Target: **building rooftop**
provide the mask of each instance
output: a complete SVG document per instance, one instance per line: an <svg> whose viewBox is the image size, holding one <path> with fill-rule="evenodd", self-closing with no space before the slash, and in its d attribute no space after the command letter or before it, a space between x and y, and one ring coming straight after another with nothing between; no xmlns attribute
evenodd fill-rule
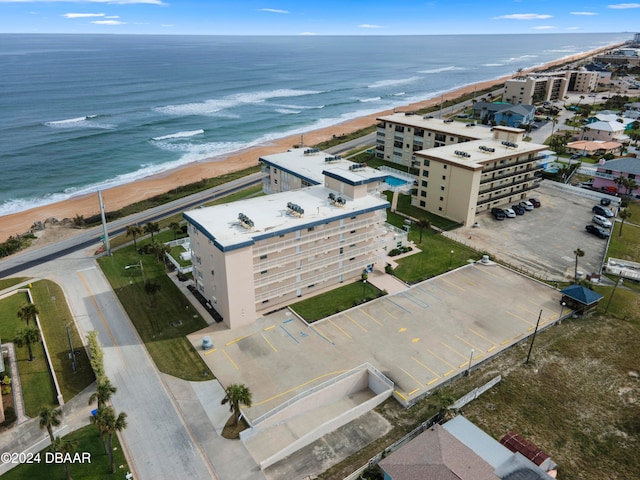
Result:
<svg viewBox="0 0 640 480"><path fill-rule="evenodd" d="M567 148L579 150L583 150L587 152L591 152L596 151L601 149L608 150L616 149L622 147L622 144L618 142L614 142L599 140L589 141L583 140L571 142L566 145Z"/></svg>
<svg viewBox="0 0 640 480"><path fill-rule="evenodd" d="M347 199L342 207L334 205L329 201L329 194L339 197L339 193L321 186L313 186L307 188L273 194L185 212L184 217L206 236L223 252L251 245L260 240L319 225L365 212L384 209L389 205L385 197L377 195L366 195L355 200ZM303 213L296 213L288 204L298 206ZM244 222L240 220L239 214L243 214Z"/></svg>
<svg viewBox="0 0 640 480"><path fill-rule="evenodd" d="M425 157L472 170L482 169L485 163L492 162L517 155L525 155L531 153L542 152L548 148L544 145L528 142L521 141L517 143L513 142L506 142L502 140L490 138L485 139L456 144L448 145L432 149L422 150L414 153L418 156ZM508 131L509 127L500 127L501 130ZM521 132L521 129L511 129L515 132Z"/></svg>
<svg viewBox="0 0 640 480"><path fill-rule="evenodd" d="M625 129L625 124L615 121L597 121L588 124L584 126L585 129L592 130L598 130L608 132L623 132Z"/></svg>
<svg viewBox="0 0 640 480"><path fill-rule="evenodd" d="M423 116L414 114L396 113L395 114L379 117L378 116L377 121L386 121L395 123L401 125L433 131L476 139L484 138L492 136L491 127L479 124L473 126L469 123L436 118L429 118L431 114Z"/></svg>
<svg viewBox="0 0 640 480"><path fill-rule="evenodd" d="M367 183L375 181L384 181L388 175L370 167L366 167L354 169L355 165L361 165L317 149L307 148L295 148L281 153L260 157L260 162L278 168L293 175L304 179L313 185L323 184L325 170L343 178L353 184Z"/></svg>
<svg viewBox="0 0 640 480"><path fill-rule="evenodd" d="M614 172L626 173L629 174L640 175L640 159L633 157L624 157L626 158L621 158L607 161L604 165L598 165L598 171L610 170Z"/></svg>

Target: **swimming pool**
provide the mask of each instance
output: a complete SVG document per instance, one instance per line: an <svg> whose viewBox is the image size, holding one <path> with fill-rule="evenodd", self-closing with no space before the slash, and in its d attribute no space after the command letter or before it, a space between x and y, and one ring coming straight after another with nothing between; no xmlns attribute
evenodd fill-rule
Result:
<svg viewBox="0 0 640 480"><path fill-rule="evenodd" d="M402 179L395 177L391 176L387 176L385 180L385 182L389 185L393 187L397 187L402 186L407 184L408 182Z"/></svg>

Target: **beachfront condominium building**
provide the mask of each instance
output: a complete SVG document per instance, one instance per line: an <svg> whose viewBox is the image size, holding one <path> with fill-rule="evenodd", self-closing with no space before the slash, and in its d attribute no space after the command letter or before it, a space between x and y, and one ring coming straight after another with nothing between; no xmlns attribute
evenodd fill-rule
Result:
<svg viewBox="0 0 640 480"><path fill-rule="evenodd" d="M491 135L489 128L485 126L472 123L464 123L451 120L434 118L430 115L424 116L407 113L398 113L377 118L376 157L406 167L418 167L418 160L415 155L417 151L475 140Z"/></svg>
<svg viewBox="0 0 640 480"><path fill-rule="evenodd" d="M543 145L523 141L525 130L511 127L495 126L492 137L421 151L414 153L420 162L420 174L417 187L412 198L412 205L468 226L474 224L476 214L486 211L494 207L516 203L526 198L532 189L537 188L539 181L535 173L541 168L537 165L541 153L548 148Z"/></svg>
<svg viewBox="0 0 640 480"><path fill-rule="evenodd" d="M186 212L192 252L193 274L196 287L231 328L252 323L257 317L257 312L276 309L311 294L359 278L364 271L369 271L376 265L383 269L387 249L394 248L402 235L386 224L386 209L389 205L385 197L372 189L385 178L380 172L349 161L349 164L327 165L323 172L323 184Z"/></svg>
<svg viewBox="0 0 640 480"><path fill-rule="evenodd" d="M503 96L503 100L515 104L534 104L549 101L561 100L566 94L568 90L568 78L561 72L555 75L544 75L538 74L529 76L510 79L505 82L505 87Z"/></svg>

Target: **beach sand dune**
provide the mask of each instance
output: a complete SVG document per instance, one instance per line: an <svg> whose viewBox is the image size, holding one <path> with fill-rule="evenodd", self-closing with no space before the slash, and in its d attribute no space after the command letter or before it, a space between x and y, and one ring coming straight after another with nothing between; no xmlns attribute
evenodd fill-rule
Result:
<svg viewBox="0 0 640 480"><path fill-rule="evenodd" d="M232 154L189 165L163 174L142 179L132 183L116 187L103 191L103 197L107 211L113 211L134 203L168 191L177 186L193 183L205 178L212 178L226 173L243 169L258 164L258 157L284 151L300 142L300 136L296 135ZM28 232L34 223L54 217L60 220L81 215L86 217L99 213L98 195L92 194L78 197L25 211L0 217L0 237L2 241L10 236ZM334 126L306 133L303 138L306 145L313 145L340 135L351 133L374 124L378 116L391 114L391 109L372 115L353 119ZM444 95L444 99L452 99L496 85L501 85L508 77L502 78L467 86ZM440 104L441 96L396 109L400 110L411 111ZM603 50L604 48L545 64L544 68L581 59Z"/></svg>

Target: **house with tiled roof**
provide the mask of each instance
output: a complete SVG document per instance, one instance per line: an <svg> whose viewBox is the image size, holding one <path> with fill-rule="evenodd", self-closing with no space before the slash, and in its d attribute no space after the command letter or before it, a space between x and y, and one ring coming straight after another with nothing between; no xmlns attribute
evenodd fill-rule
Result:
<svg viewBox="0 0 640 480"><path fill-rule="evenodd" d="M597 122L590 123L584 126L583 140L622 141L620 142L628 141L629 137L624 132L626 127L623 123L616 121L595 121Z"/></svg>
<svg viewBox="0 0 640 480"><path fill-rule="evenodd" d="M567 153L574 154L576 153L585 156L600 156L609 153L614 154L618 154L622 151L623 144L619 142L596 140L597 141L578 140L580 141L570 142L566 146Z"/></svg>
<svg viewBox="0 0 640 480"><path fill-rule="evenodd" d="M593 189L604 190L611 193L627 194L626 189L615 183L615 178L622 177L634 180L640 184L640 159L635 157L625 157L607 161L607 162L601 165L598 165L593 184ZM640 187L630 192L634 197L640 197Z"/></svg>

